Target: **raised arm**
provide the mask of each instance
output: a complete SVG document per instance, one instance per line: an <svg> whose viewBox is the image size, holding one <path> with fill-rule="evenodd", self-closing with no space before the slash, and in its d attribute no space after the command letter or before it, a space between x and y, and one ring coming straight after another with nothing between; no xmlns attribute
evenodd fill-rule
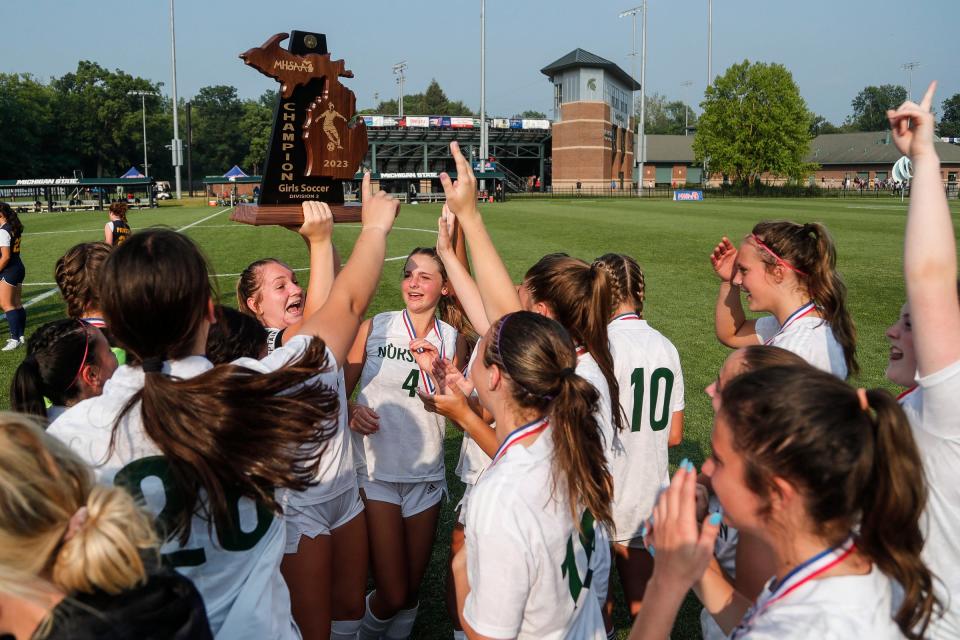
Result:
<svg viewBox="0 0 960 640"><path fill-rule="evenodd" d="M476 180L469 164L460 151L458 144L455 140L450 146L457 168L458 177L454 183L445 172L440 177L446 196L448 209L457 217L468 243L476 276L476 282L488 320L491 324L504 315L521 309L520 300L513 282L484 225L477 207Z"/></svg>
<svg viewBox="0 0 960 640"><path fill-rule="evenodd" d="M369 173L364 173L362 190L362 229L348 261L334 282L327 300L323 307L300 327L298 333L316 335L324 339L339 363L343 362L353 342L367 308L377 288L385 257L386 239L398 212L399 202L382 191L372 195Z"/></svg>
<svg viewBox="0 0 960 640"><path fill-rule="evenodd" d="M894 141L900 151L910 156L913 167L904 251L904 273L919 374L925 376L936 372L960 360L960 304L957 293L957 266L955 237L949 209L941 179L939 160L934 145L934 117L930 110L936 85L935 81L928 88L919 106L907 101L895 111L888 111Z"/></svg>
<svg viewBox="0 0 960 640"><path fill-rule="evenodd" d="M740 287L732 283L736 272L738 250L727 237L723 237L710 256L711 264L716 275L720 278L721 282L715 309L715 329L718 340L726 346L733 348L755 345L759 342L755 329L756 320L746 320L740 296Z"/></svg>
<svg viewBox="0 0 960 640"><path fill-rule="evenodd" d="M491 325L485 313L482 299L476 283L471 276L464 264L459 258L452 239L456 236L456 219L445 204L442 215L438 221L439 231L437 245L437 252L444 265L448 279L456 294L457 299L474 328L479 335L484 335Z"/></svg>
<svg viewBox="0 0 960 640"><path fill-rule="evenodd" d="M331 290L335 275L335 255L332 242L333 216L327 203L315 201L303 202L304 221L298 231L307 244L310 258L310 273L301 321L289 327L284 333L284 343L296 334L304 322L323 307Z"/></svg>

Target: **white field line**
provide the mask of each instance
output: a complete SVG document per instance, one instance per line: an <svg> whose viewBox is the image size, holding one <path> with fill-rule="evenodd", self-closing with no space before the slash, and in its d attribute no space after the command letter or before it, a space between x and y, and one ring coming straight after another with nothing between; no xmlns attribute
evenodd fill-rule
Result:
<svg viewBox="0 0 960 640"><path fill-rule="evenodd" d="M57 293L59 288L54 287L28 300L24 301L22 306L26 308L34 305ZM231 209L232 208L228 207L185 226L175 230L178 232L182 232L200 223L210 219ZM25 286L32 286L32 284L25 284ZM5 313L1 316L5 319Z"/></svg>

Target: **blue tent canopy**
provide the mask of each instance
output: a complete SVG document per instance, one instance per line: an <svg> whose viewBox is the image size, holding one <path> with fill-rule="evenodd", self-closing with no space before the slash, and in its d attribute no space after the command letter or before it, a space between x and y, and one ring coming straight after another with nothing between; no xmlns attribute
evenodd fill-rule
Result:
<svg viewBox="0 0 960 640"><path fill-rule="evenodd" d="M145 176L141 173L134 167L131 167L126 173L120 177L124 179L139 178L144 178Z"/></svg>
<svg viewBox="0 0 960 640"><path fill-rule="evenodd" d="M222 177L229 178L235 178L248 177L246 173L241 170L236 164Z"/></svg>

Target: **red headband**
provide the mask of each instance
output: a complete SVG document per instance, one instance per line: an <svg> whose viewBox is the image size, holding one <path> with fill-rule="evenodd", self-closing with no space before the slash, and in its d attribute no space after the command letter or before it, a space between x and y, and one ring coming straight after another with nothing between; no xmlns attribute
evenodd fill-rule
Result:
<svg viewBox="0 0 960 640"><path fill-rule="evenodd" d="M795 272L800 275L807 276L809 275L807 273L799 269L782 258L767 245L755 234L751 234L751 237L755 243L773 257L774 257L777 263L782 265Z"/></svg>

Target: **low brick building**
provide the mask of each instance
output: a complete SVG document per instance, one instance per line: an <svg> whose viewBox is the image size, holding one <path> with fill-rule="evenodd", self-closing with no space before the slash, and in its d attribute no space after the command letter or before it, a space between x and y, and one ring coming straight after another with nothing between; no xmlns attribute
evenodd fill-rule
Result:
<svg viewBox="0 0 960 640"><path fill-rule="evenodd" d="M807 178L811 183L827 188L841 188L845 179L852 181L858 178L870 185L888 178L894 164L902 155L891 141L889 132L880 131L819 135L811 143L810 152L804 160L819 164L820 168ZM694 136L666 135L647 135L647 160L644 173L644 186L681 186L685 184L697 184L702 182L702 166L695 163L692 147ZM960 146L936 140L935 145L941 160L942 179L955 193L960 182ZM762 181L772 184L783 184L785 179L766 175ZM722 184L723 175L711 174L710 186Z"/></svg>
<svg viewBox="0 0 960 640"><path fill-rule="evenodd" d="M632 187L634 140L631 113L633 94L641 86L615 63L581 49L577 49L541 69L554 86L554 121L552 129L552 184L554 190L574 189L579 182L583 188L609 188L613 182L618 189Z"/></svg>

